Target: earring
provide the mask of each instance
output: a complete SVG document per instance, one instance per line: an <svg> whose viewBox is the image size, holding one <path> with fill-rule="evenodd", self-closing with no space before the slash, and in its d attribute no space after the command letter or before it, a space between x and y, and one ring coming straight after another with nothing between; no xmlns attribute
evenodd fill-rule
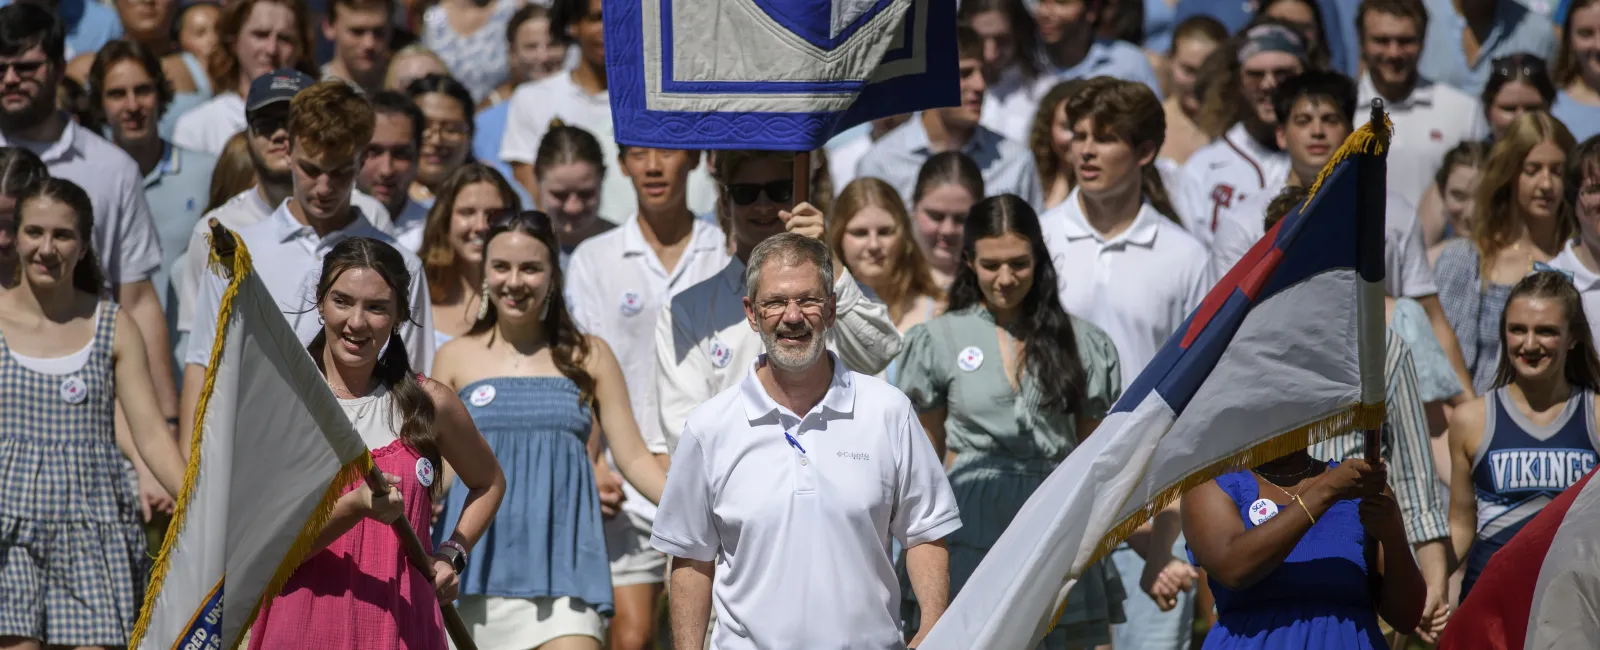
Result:
<svg viewBox="0 0 1600 650"><path fill-rule="evenodd" d="M490 299L489 285L486 279L483 283L480 298L480 305L477 316L477 320L482 320L487 317Z"/></svg>

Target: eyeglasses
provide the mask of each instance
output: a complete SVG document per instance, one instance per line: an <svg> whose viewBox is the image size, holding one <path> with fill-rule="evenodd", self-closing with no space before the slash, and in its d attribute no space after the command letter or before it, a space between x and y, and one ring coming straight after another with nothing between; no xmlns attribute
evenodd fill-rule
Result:
<svg viewBox="0 0 1600 650"><path fill-rule="evenodd" d="M762 184L733 183L726 186L729 196L736 205L747 206L755 203L763 193L774 203L785 203L793 199L793 179L786 179Z"/></svg>
<svg viewBox="0 0 1600 650"><path fill-rule="evenodd" d="M39 71L47 62L43 61L13 61L11 62L0 62L0 77L14 72L20 77L30 77Z"/></svg>
<svg viewBox="0 0 1600 650"><path fill-rule="evenodd" d="M757 303L757 307L764 318L769 318L781 315L787 312L790 304L797 305L801 313L808 316L815 316L820 314L826 302L824 299L815 297L801 297L792 299L784 298L775 298L763 301Z"/></svg>
<svg viewBox="0 0 1600 650"><path fill-rule="evenodd" d="M427 121L422 133L424 139L434 135L447 139L456 139L464 137L468 134L469 128L464 122Z"/></svg>

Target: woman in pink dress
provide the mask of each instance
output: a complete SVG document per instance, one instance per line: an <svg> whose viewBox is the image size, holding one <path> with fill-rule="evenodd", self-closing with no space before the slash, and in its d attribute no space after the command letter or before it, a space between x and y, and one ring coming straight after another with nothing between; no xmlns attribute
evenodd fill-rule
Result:
<svg viewBox="0 0 1600 650"><path fill-rule="evenodd" d="M260 611L250 633L252 649L303 648L322 650L444 650L447 646L438 603L453 601L470 552L491 521L505 490L505 481L493 452L478 432L461 401L449 387L411 372L404 345L386 345L398 326L412 318L405 299L411 276L399 252L383 242L360 237L340 241L325 258L315 294L316 307L326 325L307 348L392 488L385 496L375 496L363 481L348 487L309 553L280 593ZM455 531L432 554L431 577L410 566L392 524L403 517L427 546L433 484L442 460L449 461L469 493Z"/></svg>

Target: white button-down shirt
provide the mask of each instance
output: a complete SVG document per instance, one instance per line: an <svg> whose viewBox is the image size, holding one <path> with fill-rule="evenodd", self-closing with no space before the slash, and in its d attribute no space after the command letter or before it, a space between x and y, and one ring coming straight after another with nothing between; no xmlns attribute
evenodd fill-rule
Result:
<svg viewBox="0 0 1600 650"><path fill-rule="evenodd" d="M710 646L717 650L763 650L904 649L899 627L900 590L891 555L891 538L908 547L940 540L961 527L958 509L942 466L905 395L881 380L850 371L830 353L834 372L826 395L807 414L796 414L772 401L758 379L752 362L739 386L721 392L690 414L681 443L674 455L651 544L670 555L716 563L712 592L716 622Z"/></svg>
<svg viewBox="0 0 1600 650"><path fill-rule="evenodd" d="M38 155L52 176L74 182L87 193L92 203L94 223L91 239L107 284L111 286L133 283L149 279L160 269L163 257L157 229L144 194L144 179L136 162L116 145L69 119L59 138L55 142L39 143L9 138L0 132L0 145L24 148Z"/></svg>
<svg viewBox="0 0 1600 650"><path fill-rule="evenodd" d="M1032 155L1025 146L979 125L960 151L972 159L981 171L985 193L990 196L1009 193L1017 195L1033 206L1042 206L1043 196L1038 174ZM919 114L873 143L857 167L857 177L874 177L882 179L894 187L909 208L920 168L935 152Z"/></svg>
<svg viewBox="0 0 1600 650"><path fill-rule="evenodd" d="M1384 108L1393 124L1393 137L1387 158L1387 192L1397 194L1411 205L1418 205L1441 165L1444 154L1463 141L1486 139L1489 132L1480 101L1456 88L1421 79L1409 96L1397 102L1385 102ZM1363 74L1358 83L1359 107L1366 107L1379 95L1369 75ZM1363 108L1358 111L1358 119L1365 124L1369 112Z"/></svg>
<svg viewBox="0 0 1600 650"><path fill-rule="evenodd" d="M713 223L694 218L690 237L675 268L667 270L645 239L636 214L615 229L584 241L573 253L565 276L567 301L574 320L581 329L606 341L619 361L629 393L632 412L643 440L651 453L668 454L666 441L660 430L655 391L655 331L657 315L672 296L718 273L729 260L724 233ZM629 484L624 482L624 510L639 530L648 531L656 508Z"/></svg>
<svg viewBox="0 0 1600 650"><path fill-rule="evenodd" d="M324 257L340 242L350 237L370 237L396 247L412 277L408 297L413 322L400 325L400 335L414 370L426 373L430 369L434 351L434 336L427 282L419 258L398 246L392 237L376 228L352 205L358 214L350 225L319 238L311 227L300 223L289 212L289 198L275 210L269 218L235 231L236 237L247 247L257 274L304 345L308 344L324 327L316 307L315 293ZM209 365L215 335L217 314L227 282L221 275L207 273L202 278L193 327L185 359L187 364Z"/></svg>
<svg viewBox="0 0 1600 650"><path fill-rule="evenodd" d="M744 310L746 264L734 257L717 276L701 282L676 295L659 314L655 346L660 427L670 448L675 448L689 413L717 394L739 383L750 365L764 351L760 334L749 325ZM849 369L865 374L876 374L889 364L901 349L901 336L885 305L865 296L847 269L835 280L836 320L828 343Z"/></svg>
<svg viewBox="0 0 1600 650"><path fill-rule="evenodd" d="M1209 290L1208 256L1204 247L1182 227L1156 211L1149 203L1143 204L1133 223L1117 236L1107 239L1089 225L1080 207L1077 189L1067 199L1042 217L1044 235L1058 278L1061 302L1067 312L1087 320L1106 331L1118 350L1123 386L1133 381Z"/></svg>
<svg viewBox="0 0 1600 650"><path fill-rule="evenodd" d="M1287 153L1264 147L1252 137L1241 123L1231 128L1221 137L1195 152L1184 164L1183 168L1190 180L1182 191L1172 197L1180 213L1190 220L1191 233L1209 247L1223 213L1259 194L1267 194L1268 201L1277 189L1271 189L1276 182L1278 189L1291 168Z"/></svg>
<svg viewBox="0 0 1600 650"><path fill-rule="evenodd" d="M1600 276L1583 264L1576 255L1576 249L1581 245L1576 238L1568 242L1560 254L1549 263L1551 267L1571 273L1573 282L1580 294L1584 310L1596 340L1600 340Z"/></svg>

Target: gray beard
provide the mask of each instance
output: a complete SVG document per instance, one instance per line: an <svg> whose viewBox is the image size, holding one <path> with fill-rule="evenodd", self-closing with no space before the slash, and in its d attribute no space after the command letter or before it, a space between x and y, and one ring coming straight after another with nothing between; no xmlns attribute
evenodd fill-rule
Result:
<svg viewBox="0 0 1600 650"><path fill-rule="evenodd" d="M805 369L818 361L822 356L825 345L827 330L823 328L813 329L810 345L803 350L795 352L778 345L776 329L770 331L762 330L761 336L767 355L768 361L778 368L790 372L797 372Z"/></svg>

